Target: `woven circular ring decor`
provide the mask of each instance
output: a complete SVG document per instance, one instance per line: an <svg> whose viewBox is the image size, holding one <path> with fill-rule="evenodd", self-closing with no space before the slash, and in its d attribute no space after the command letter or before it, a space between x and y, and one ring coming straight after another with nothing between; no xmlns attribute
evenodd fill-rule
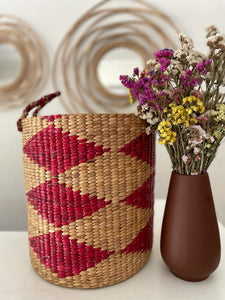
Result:
<svg viewBox="0 0 225 300"><path fill-rule="evenodd" d="M121 108L127 111L135 108L129 104L127 91L122 92L117 90L111 91L109 84L103 84L98 72L100 64L107 54L114 50L124 48L132 51L142 60L142 68L144 68L146 61L153 56L154 51L164 48L175 48L178 30L175 25L169 17L153 6L149 2L141 0L104 0L99 2L91 8L74 23L62 40L55 54L52 71L52 75L53 85L55 89L59 89L63 91L63 103L68 112L72 113L77 112L121 112ZM119 77L120 74L114 74L114 77L118 77L118 86L120 86ZM124 59L118 57L117 61L120 60L122 65ZM109 66L108 73L112 72ZM107 77L107 70L104 75Z"/></svg>
<svg viewBox="0 0 225 300"><path fill-rule="evenodd" d="M15 80L6 85L0 86L0 110L4 110L20 106L29 100L32 94L33 94L45 84L48 73L48 58L46 52L39 39L33 30L21 20L16 17L4 14L0 14L0 45L11 45L19 55L21 59L21 68L19 74ZM0 71L4 72L4 69Z"/></svg>
<svg viewBox="0 0 225 300"><path fill-rule="evenodd" d="M95 288L115 284L128 278L140 270L148 260L152 247L155 159L155 134L146 135L145 130L146 126L145 122L133 114L71 114L43 116L37 116L37 112L47 103L60 93L52 94L32 103L26 108L18 122L18 129L22 131L25 186L27 201L29 244L31 261L34 270L42 277L53 284L75 288ZM26 118L32 109L36 109L32 117Z"/></svg>

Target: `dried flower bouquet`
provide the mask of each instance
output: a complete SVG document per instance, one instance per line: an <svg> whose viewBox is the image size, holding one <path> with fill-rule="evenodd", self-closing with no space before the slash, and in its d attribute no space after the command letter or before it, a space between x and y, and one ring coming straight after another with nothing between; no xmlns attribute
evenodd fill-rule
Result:
<svg viewBox="0 0 225 300"><path fill-rule="evenodd" d="M197 175L205 173L215 157L216 152L221 142L225 135L225 94L223 90L225 85L225 35L221 34L215 26L210 26L207 30L207 44L210 50L208 57L194 49L192 39L181 34L180 39L181 48L175 51L168 49L161 50L154 53L156 59L150 59L147 63L148 68L140 73L138 68L134 69L133 76L124 75L120 76L121 83L128 88L131 102L138 101L138 113L140 117L148 122L147 133L153 130L157 131L159 135L159 143L165 145L171 159L173 168L178 174L193 175Z"/></svg>

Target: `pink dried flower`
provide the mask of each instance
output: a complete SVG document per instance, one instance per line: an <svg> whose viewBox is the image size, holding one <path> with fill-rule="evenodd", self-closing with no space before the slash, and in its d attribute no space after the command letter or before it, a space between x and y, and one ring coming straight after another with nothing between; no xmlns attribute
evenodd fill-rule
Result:
<svg viewBox="0 0 225 300"><path fill-rule="evenodd" d="M134 68L133 72L133 76L139 76L139 68Z"/></svg>
<svg viewBox="0 0 225 300"><path fill-rule="evenodd" d="M207 121L205 122L209 121L208 117L206 116L200 115L202 116L198 116L197 119L199 121Z"/></svg>
<svg viewBox="0 0 225 300"><path fill-rule="evenodd" d="M173 99L176 104L180 104L182 99L183 98L181 94L185 92L184 91L183 89L176 88L173 90L171 95Z"/></svg>
<svg viewBox="0 0 225 300"><path fill-rule="evenodd" d="M199 155L197 155L196 154L195 161L199 161L201 159Z"/></svg>
<svg viewBox="0 0 225 300"><path fill-rule="evenodd" d="M191 95L193 95L200 99L201 101L203 98L203 97L199 90L195 90L193 91L192 91Z"/></svg>
<svg viewBox="0 0 225 300"><path fill-rule="evenodd" d="M196 155L202 150L200 148L196 147L194 147L194 154Z"/></svg>
<svg viewBox="0 0 225 300"><path fill-rule="evenodd" d="M199 74L200 73L204 70L205 66L204 68L204 63L203 62L199 62L196 66L196 70Z"/></svg>
<svg viewBox="0 0 225 300"><path fill-rule="evenodd" d="M172 58L174 54L174 51L172 49L168 49L167 48L163 49L159 51L154 52L154 55L157 59L162 58Z"/></svg>
<svg viewBox="0 0 225 300"><path fill-rule="evenodd" d="M212 59L208 59L206 60L205 61L205 65L207 66L211 64L212 63Z"/></svg>
<svg viewBox="0 0 225 300"><path fill-rule="evenodd" d="M182 159L185 165L188 161L188 156L187 155L183 155L182 158Z"/></svg>
<svg viewBox="0 0 225 300"><path fill-rule="evenodd" d="M185 75L191 76L192 74L191 70L189 69L187 69L185 73Z"/></svg>
<svg viewBox="0 0 225 300"><path fill-rule="evenodd" d="M197 73L203 73L205 75L210 71L211 63L212 63L212 59L208 59L204 62L201 62L197 63L196 68Z"/></svg>
<svg viewBox="0 0 225 300"><path fill-rule="evenodd" d="M185 165L189 165L191 161L191 155L189 154L185 155L184 156L183 154L182 159Z"/></svg>
<svg viewBox="0 0 225 300"><path fill-rule="evenodd" d="M157 61L160 65L160 71L165 72L167 68L171 63L171 58L173 57L174 53L174 51L166 48L162 50L154 52L154 54L156 58L156 63Z"/></svg>
<svg viewBox="0 0 225 300"><path fill-rule="evenodd" d="M188 68L185 73L186 74L181 76L181 81L182 85L184 88L185 89L193 88L200 84L201 80L201 78L192 78L192 71Z"/></svg>
<svg viewBox="0 0 225 300"><path fill-rule="evenodd" d="M160 65L160 70L163 72L165 72L167 68L170 64L171 63L169 59L165 58L160 58L158 61Z"/></svg>
<svg viewBox="0 0 225 300"><path fill-rule="evenodd" d="M203 141L203 139L206 135L206 133L204 129L199 125L193 125L195 126L191 126L190 129L189 133L187 134L189 143L190 143L193 148L195 146L202 143Z"/></svg>

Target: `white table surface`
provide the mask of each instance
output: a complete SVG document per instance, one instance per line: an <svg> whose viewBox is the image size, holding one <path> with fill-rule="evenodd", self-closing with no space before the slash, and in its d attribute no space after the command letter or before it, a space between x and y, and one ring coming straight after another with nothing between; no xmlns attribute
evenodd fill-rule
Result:
<svg viewBox="0 0 225 300"><path fill-rule="evenodd" d="M223 247L225 243L225 228L220 224L220 230L222 250L221 262L218 268L209 278L204 281L196 283L186 282L177 278L171 274L162 260L160 253L160 233L163 211L165 202L158 199L155 203L154 234L154 241L153 250L150 259L143 269L129 279L113 286L90 290L73 289L56 286L47 282L34 272L30 263L28 251L28 240L26 232L0 232L0 300L68 300L72 299L85 300L112 300L127 300L139 300L144 299L148 300L189 299L193 300L206 299L221 300L225 299L225 255Z"/></svg>

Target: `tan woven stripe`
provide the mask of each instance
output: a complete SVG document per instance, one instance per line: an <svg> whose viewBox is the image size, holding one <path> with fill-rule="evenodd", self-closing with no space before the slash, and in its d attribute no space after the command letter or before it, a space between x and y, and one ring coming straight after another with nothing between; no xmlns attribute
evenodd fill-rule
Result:
<svg viewBox="0 0 225 300"><path fill-rule="evenodd" d="M146 181L150 174L155 170L145 162L134 157L127 155L123 152L105 152L103 155L95 157L92 162L83 163L77 166L73 167L58 175L58 180L59 184L66 184L67 187L72 187L74 191L80 190L82 195L88 193L92 196L98 196L99 199L104 197L108 200L118 199L121 200L128 196L133 191L142 185L144 181ZM23 155L24 163L25 185L26 193L43 183L52 179L50 171L46 171L44 167L39 167L39 165L34 163L26 154ZM123 186L124 188L119 191L117 186Z"/></svg>
<svg viewBox="0 0 225 300"><path fill-rule="evenodd" d="M103 250L113 251L116 249L119 251L128 245L146 225L152 213L152 211L140 208L138 209L134 206L129 205L129 206L124 203L120 203L120 205L109 205L92 214L91 216L87 216L83 218L64 226L56 228L53 222L49 224L47 220L42 218L29 202L27 205L29 238L61 230L63 235L69 235L71 239L76 239L80 243L85 242L88 246L92 245L96 248L100 247Z"/></svg>
<svg viewBox="0 0 225 300"><path fill-rule="evenodd" d="M35 162L31 160L30 159L26 154L23 154L24 171L25 181L25 191L26 193L38 186L42 183L45 183L46 181L51 179L51 176L50 171L46 171L45 167L41 167L37 164L33 163Z"/></svg>
<svg viewBox="0 0 225 300"><path fill-rule="evenodd" d="M107 152L102 155L95 158L93 162L83 163L68 170L64 174L60 174L59 179L59 183L66 183L67 188L68 187L72 186L74 192L75 191L80 190L82 195L89 193L92 196L96 195L99 199L104 197L106 201L111 200L122 200L128 196L145 182L154 170L145 162L134 157L127 155L123 152L115 153ZM123 187L119 189L118 187Z"/></svg>
<svg viewBox="0 0 225 300"><path fill-rule="evenodd" d="M55 119L54 122L49 122L46 118L38 117L29 118L23 120L23 145L38 132L50 125L54 124L56 128L62 128L62 133L70 132L70 135L78 135L80 140L85 138L89 142L95 142L96 146L102 145L105 148L113 147L115 149L119 149L132 140L137 138L141 133L145 132L146 125L144 121L134 115L112 114L74 114L70 115L64 115L60 118ZM115 143L113 143L113 139L115 139Z"/></svg>
<svg viewBox="0 0 225 300"><path fill-rule="evenodd" d="M90 142L95 142L97 146L102 144L104 148L112 147L112 139L114 135L117 140L115 145L119 149L132 140L138 137L141 133L145 132L146 125L144 121L134 115L112 114L74 114L70 115L64 115L60 118L55 119L54 122L50 122L45 118L39 117L27 118L22 121L23 127L23 145L38 132L50 125L54 124L56 128L62 128L63 133L70 131L70 135L78 135L80 139L86 139Z"/></svg>
<svg viewBox="0 0 225 300"><path fill-rule="evenodd" d="M70 224L68 228L63 228L63 234L69 234L71 239L78 239L79 242L86 242L87 245L92 245L96 248L101 247L104 251L104 249L108 249L110 251L119 251L124 248L133 241L133 240L137 235L146 225L152 212L146 209L138 209L132 206L128 206L124 203L121 203L119 206L109 205L99 211L94 213L90 216L84 218Z"/></svg>
<svg viewBox="0 0 225 300"><path fill-rule="evenodd" d="M121 148L132 140L137 138L139 135L145 131L146 126L145 122L138 118L134 115L127 115L125 118L124 115L112 114L111 115L105 114L74 114L67 116L62 116L62 120L58 119L54 121L56 128L63 128L63 132L67 132L70 131L70 135L78 135L80 140L83 139L87 139L88 142L95 142L96 146L102 145L104 149L110 147L117 150Z"/></svg>
<svg viewBox="0 0 225 300"><path fill-rule="evenodd" d="M77 166L73 167L58 175L58 180L59 184L66 184L66 187L72 187L74 192L80 190L82 195L89 193L91 197L96 196L100 199L104 198L107 200L121 200L128 196L145 182L155 169L147 164L147 163L125 154L124 152L114 153L106 152L102 155L97 157L91 162L83 163ZM24 163L25 185L26 193L45 182L52 179L50 171L46 171L44 167L40 167L31 160L24 153ZM124 187L118 191L118 186Z"/></svg>
<svg viewBox="0 0 225 300"><path fill-rule="evenodd" d="M36 272L38 272L41 277L50 282L55 284L73 288L94 288L101 287L114 284L122 281L130 277L136 273L144 266L150 255L151 251L147 251L139 253L119 254L115 254L111 255L106 259L97 264L93 267L81 272L80 274L63 278L58 278L57 273L52 273L50 269L47 269L45 265L41 264L40 260L34 252L30 246L30 253L31 261L32 265Z"/></svg>
<svg viewBox="0 0 225 300"><path fill-rule="evenodd" d="M50 228L52 228L51 224L48 223L48 220L42 218L29 202L27 202L27 208L28 226L28 236L31 237L40 235L47 234L50 232ZM54 229L52 230L55 230L55 226ZM54 227L54 224L53 225Z"/></svg>

